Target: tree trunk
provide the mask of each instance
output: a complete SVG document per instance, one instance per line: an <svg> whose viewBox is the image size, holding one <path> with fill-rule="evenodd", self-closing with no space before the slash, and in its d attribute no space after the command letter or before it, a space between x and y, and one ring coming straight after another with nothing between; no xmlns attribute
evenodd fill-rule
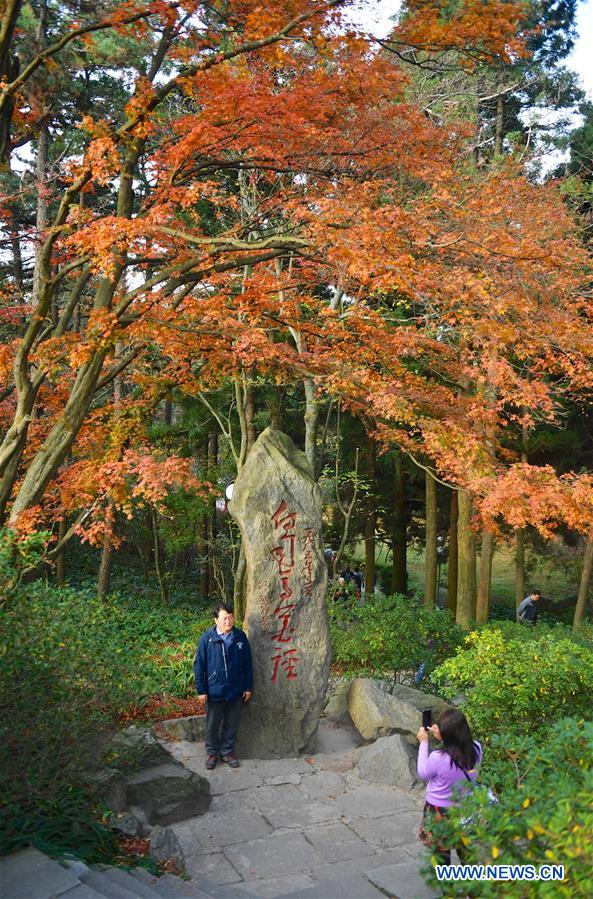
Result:
<svg viewBox="0 0 593 899"><path fill-rule="evenodd" d="M449 541L448 564L448 608L455 616L457 607L458 579L458 490L453 488L451 492L450 506Z"/></svg>
<svg viewBox="0 0 593 899"><path fill-rule="evenodd" d="M48 200L46 195L45 186L47 175L49 144L49 129L47 123L43 123L39 131L36 166L37 188L36 223L35 260L33 279L33 292L32 305L37 305L41 294L43 273L43 255L46 230L48 226ZM52 319L57 325L57 309L52 308Z"/></svg>
<svg viewBox="0 0 593 899"><path fill-rule="evenodd" d="M106 529L104 534L100 567L98 576L97 593L97 597L100 601L105 599L110 589L114 547L113 544L113 529L115 525L115 517L116 517L114 500L110 500L106 517Z"/></svg>
<svg viewBox="0 0 593 899"><path fill-rule="evenodd" d="M305 454L310 465L314 477L316 476L317 468L317 450L319 415L319 407L316 395L314 382L312 378L308 377L303 380L305 395L305 413L304 417L305 429Z"/></svg>
<svg viewBox="0 0 593 899"><path fill-rule="evenodd" d="M526 596L525 575L525 542L526 528L517 528L515 531L515 586L516 620L519 624L518 608L520 604ZM528 462L528 431L525 425L522 429L521 442L521 460L524 464Z"/></svg>
<svg viewBox="0 0 593 899"><path fill-rule="evenodd" d="M470 576L471 592L473 607L473 616L475 620L476 611L477 591L477 542L475 532L470 528L470 542L471 562L469 570ZM472 505L472 514L473 512L473 503Z"/></svg>
<svg viewBox="0 0 593 899"><path fill-rule="evenodd" d="M494 156L498 157L502 156L503 149L504 129L504 96L500 95L497 99L496 116L495 137Z"/></svg>
<svg viewBox="0 0 593 899"><path fill-rule="evenodd" d="M253 374L253 369L251 368L244 378L244 403L246 427L247 445L247 453L255 442L256 436L254 420L255 414L255 404Z"/></svg>
<svg viewBox="0 0 593 899"><path fill-rule="evenodd" d="M425 567L424 590L424 604L429 607L434 607L436 603L437 583L437 498L436 481L429 471L425 471Z"/></svg>
<svg viewBox="0 0 593 899"><path fill-rule="evenodd" d="M243 542L241 542L239 557L234 578L233 604L234 608L234 613L237 619L244 620L245 613L246 587L246 559Z"/></svg>
<svg viewBox="0 0 593 899"><path fill-rule="evenodd" d="M205 511L199 523L198 529L197 546L197 552L199 567L199 591L201 599L208 599L210 594L209 573L209 548L208 544L209 518L210 513ZM207 481L208 477L208 442L207 438L203 438L200 443L198 452L200 469L200 476Z"/></svg>
<svg viewBox="0 0 593 899"><path fill-rule="evenodd" d="M113 540L111 530L106 530L104 535L97 587L97 598L103 602L110 590L113 556Z"/></svg>
<svg viewBox="0 0 593 899"><path fill-rule="evenodd" d="M375 570L375 544L376 510L375 484L376 472L376 447L372 438L368 437L367 448L367 476L369 484L369 495L367 501L367 516L365 526L365 594L368 599L374 592L376 575Z"/></svg>
<svg viewBox="0 0 593 899"><path fill-rule="evenodd" d="M216 513L216 499L212 498L210 502L210 510L208 516L208 528L207 532L208 550L208 576L210 595L214 592L216 583L215 570L216 561L215 557L216 551L216 536L217 532ZM210 432L208 436L208 475L211 482L215 482L218 460L218 432Z"/></svg>
<svg viewBox="0 0 593 899"><path fill-rule="evenodd" d="M65 549L62 549L56 557L56 584L60 587L64 586L65 582ZM68 528L68 520L66 516L59 520L58 533L58 545L62 539L63 540L66 535Z"/></svg>
<svg viewBox="0 0 593 899"><path fill-rule="evenodd" d="M49 433L44 443L33 459L21 484L11 510L10 523L13 524L23 510L39 502L51 480L66 457L82 425L91 403L99 374L108 348L102 348L90 361L80 369L70 395L62 413Z"/></svg>
<svg viewBox="0 0 593 899"><path fill-rule="evenodd" d="M577 629L584 621L585 612L589 590L591 575L593 568L593 534L590 534L585 546L579 589L573 620L573 629Z"/></svg>
<svg viewBox="0 0 593 899"><path fill-rule="evenodd" d="M456 617L457 623L463 627L468 628L475 617L475 543L471 529L472 503L471 496L467 490L462 489L458 490L458 583Z"/></svg>
<svg viewBox="0 0 593 899"><path fill-rule="evenodd" d="M201 598L208 599L210 594L209 566L209 550L208 541L209 521L208 523L209 514L204 514L199 524L198 535L198 555L200 567L199 572L199 591Z"/></svg>
<svg viewBox="0 0 593 899"><path fill-rule="evenodd" d="M407 474L400 451L396 452L395 456L393 526L392 531L392 594L405 594L407 590L407 525L405 508L407 481Z"/></svg>
<svg viewBox="0 0 593 899"><path fill-rule="evenodd" d="M476 620L478 624L483 624L487 622L490 608L491 582L492 564L495 542L492 534L485 530L482 535L482 543L480 559L480 569L479 586L476 607Z"/></svg>
<svg viewBox="0 0 593 899"><path fill-rule="evenodd" d="M164 562L161 551L161 547L158 526L158 517L154 506L151 510L151 518L153 535L154 561L155 571L159 585L161 598L164 603L168 604L170 599L166 573L164 569Z"/></svg>
<svg viewBox="0 0 593 899"><path fill-rule="evenodd" d="M516 611L526 595L525 590L525 528L517 528L515 531L515 551L514 555L515 569L515 591Z"/></svg>

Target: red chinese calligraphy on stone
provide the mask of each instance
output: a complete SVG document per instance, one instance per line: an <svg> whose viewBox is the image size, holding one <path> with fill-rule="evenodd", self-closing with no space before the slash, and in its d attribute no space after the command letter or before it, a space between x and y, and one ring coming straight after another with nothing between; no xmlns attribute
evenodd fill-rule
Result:
<svg viewBox="0 0 593 899"><path fill-rule="evenodd" d="M281 584L282 590L281 588L280 599L283 600L287 600L291 598L293 594L293 592L289 585L289 576L285 576L280 578Z"/></svg>
<svg viewBox="0 0 593 899"><path fill-rule="evenodd" d="M280 629L270 637L275 644L279 654L272 657L273 666L272 681L276 682L280 671L284 672L288 680L297 679L297 669L298 657L296 648L282 650L280 645L292 642L291 620L295 604L287 602L294 596L290 581L295 565L296 527L297 513L290 510L287 502L283 499L271 517L276 531L280 531L278 545L271 550L271 556L277 564L281 590L280 595L280 603L274 613Z"/></svg>
<svg viewBox="0 0 593 899"><path fill-rule="evenodd" d="M296 667L299 662L296 648L292 648L280 653L272 658L274 665L271 681L276 683L280 667L286 675L287 680L297 679Z"/></svg>
<svg viewBox="0 0 593 899"><path fill-rule="evenodd" d="M284 535L281 540L282 545L275 547L271 550L271 555L278 563L278 570L280 575L289 575L294 568L295 558L295 534L290 535Z"/></svg>
<svg viewBox="0 0 593 899"><path fill-rule="evenodd" d="M271 516L276 528L282 527L286 535L294 529L298 513L290 511L288 505L285 500L282 500L275 513Z"/></svg>
<svg viewBox="0 0 593 899"><path fill-rule="evenodd" d="M272 635L272 639L277 642L290 642L292 638L292 632L289 631L289 627L291 619L292 611L294 608L294 604L290 604L285 606L281 606L276 609L274 614L276 618L281 624L281 630L276 634Z"/></svg>

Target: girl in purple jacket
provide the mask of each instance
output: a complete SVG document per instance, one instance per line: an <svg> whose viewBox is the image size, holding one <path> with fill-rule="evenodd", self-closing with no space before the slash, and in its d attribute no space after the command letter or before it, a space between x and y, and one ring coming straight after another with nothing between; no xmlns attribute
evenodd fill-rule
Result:
<svg viewBox="0 0 593 899"><path fill-rule="evenodd" d="M450 848L436 846L430 832L432 822L440 820L447 815L450 807L458 804L460 793L467 791L477 778L477 771L482 759L482 749L480 744L473 740L467 721L463 713L457 709L451 708L441 713L437 724L432 725L430 731L436 739L443 743L443 748L429 753L429 730L421 726L417 736L419 747L417 768L419 777L427 783L422 824L420 830L420 839L438 855L441 864L450 864Z"/></svg>

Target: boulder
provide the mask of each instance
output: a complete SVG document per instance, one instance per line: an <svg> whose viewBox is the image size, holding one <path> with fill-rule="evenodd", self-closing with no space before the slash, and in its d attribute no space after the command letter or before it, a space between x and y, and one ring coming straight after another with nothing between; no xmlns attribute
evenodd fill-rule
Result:
<svg viewBox="0 0 593 899"><path fill-rule="evenodd" d="M126 790L125 779L122 773L113 769L105 768L98 771L92 778L93 785L101 802L109 809L115 812L123 812L126 808Z"/></svg>
<svg viewBox="0 0 593 899"><path fill-rule="evenodd" d="M117 733L106 747L104 754L104 761L111 768L123 772L127 772L164 764L171 760L170 754L156 739L149 729L137 727L133 725Z"/></svg>
<svg viewBox="0 0 593 899"><path fill-rule="evenodd" d="M196 742L203 742L205 737L205 727L206 715L196 715L164 720L153 726L154 733L161 738L166 739L170 738L187 741Z"/></svg>
<svg viewBox="0 0 593 899"><path fill-rule="evenodd" d="M433 722L435 722L442 711L452 706L441 698L435 695L426 693L420 690L406 686L397 684L392 688L391 695L395 698L413 707L419 712L427 708L432 709L432 714ZM420 718L418 726L422 723ZM412 732L416 733L418 728Z"/></svg>
<svg viewBox="0 0 593 899"><path fill-rule="evenodd" d="M394 695L386 692L375 680L359 678L352 681L348 695L348 710L355 725L362 737L367 740L373 740L394 733L415 735L422 723L421 709L430 707L433 711L433 721L448 704L439 698L408 687L396 685Z"/></svg>
<svg viewBox="0 0 593 899"><path fill-rule="evenodd" d="M136 837L140 837L144 836L144 828L140 820L131 812L114 812L107 818L108 827L113 830L126 836Z"/></svg>
<svg viewBox="0 0 593 899"><path fill-rule="evenodd" d="M150 824L165 826L206 813L210 803L210 784L206 779L178 764L170 763L148 768L127 778L126 783L128 804L139 807Z"/></svg>
<svg viewBox="0 0 593 899"><path fill-rule="evenodd" d="M326 601L327 567L323 553L321 495L306 458L286 434L267 428L250 449L246 462L236 480L229 509L241 529L246 562L247 581L245 626L251 645L254 663L254 694L242 714L237 751L244 757L270 758L293 756L310 748L313 744L328 681L331 647Z"/></svg>
<svg viewBox="0 0 593 899"><path fill-rule="evenodd" d="M352 723L348 709L348 696L352 679L342 678L337 685L336 688L324 708L324 715L342 723Z"/></svg>
<svg viewBox="0 0 593 899"><path fill-rule="evenodd" d="M384 784L408 790L419 784L416 772L417 751L411 746L403 735L399 734L379 738L370 745L360 749L355 773L359 778L370 782Z"/></svg>
<svg viewBox="0 0 593 899"><path fill-rule="evenodd" d="M183 851L176 835L172 829L167 827L156 826L152 831L149 842L149 851L151 856L160 863L170 860L173 860L178 871L185 872L185 857Z"/></svg>

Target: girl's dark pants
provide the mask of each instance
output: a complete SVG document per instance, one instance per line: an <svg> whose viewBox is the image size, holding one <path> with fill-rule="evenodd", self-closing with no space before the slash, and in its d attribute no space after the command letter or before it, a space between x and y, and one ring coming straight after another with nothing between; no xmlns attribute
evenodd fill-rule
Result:
<svg viewBox="0 0 593 899"><path fill-rule="evenodd" d="M440 864L449 865L451 862L451 849L435 843L431 831L431 826L432 822L441 820L448 815L449 808L432 805L431 803L425 802L421 827L420 838L422 842L430 848L434 855L438 857ZM463 860L464 848L459 846L455 847L461 860Z"/></svg>

